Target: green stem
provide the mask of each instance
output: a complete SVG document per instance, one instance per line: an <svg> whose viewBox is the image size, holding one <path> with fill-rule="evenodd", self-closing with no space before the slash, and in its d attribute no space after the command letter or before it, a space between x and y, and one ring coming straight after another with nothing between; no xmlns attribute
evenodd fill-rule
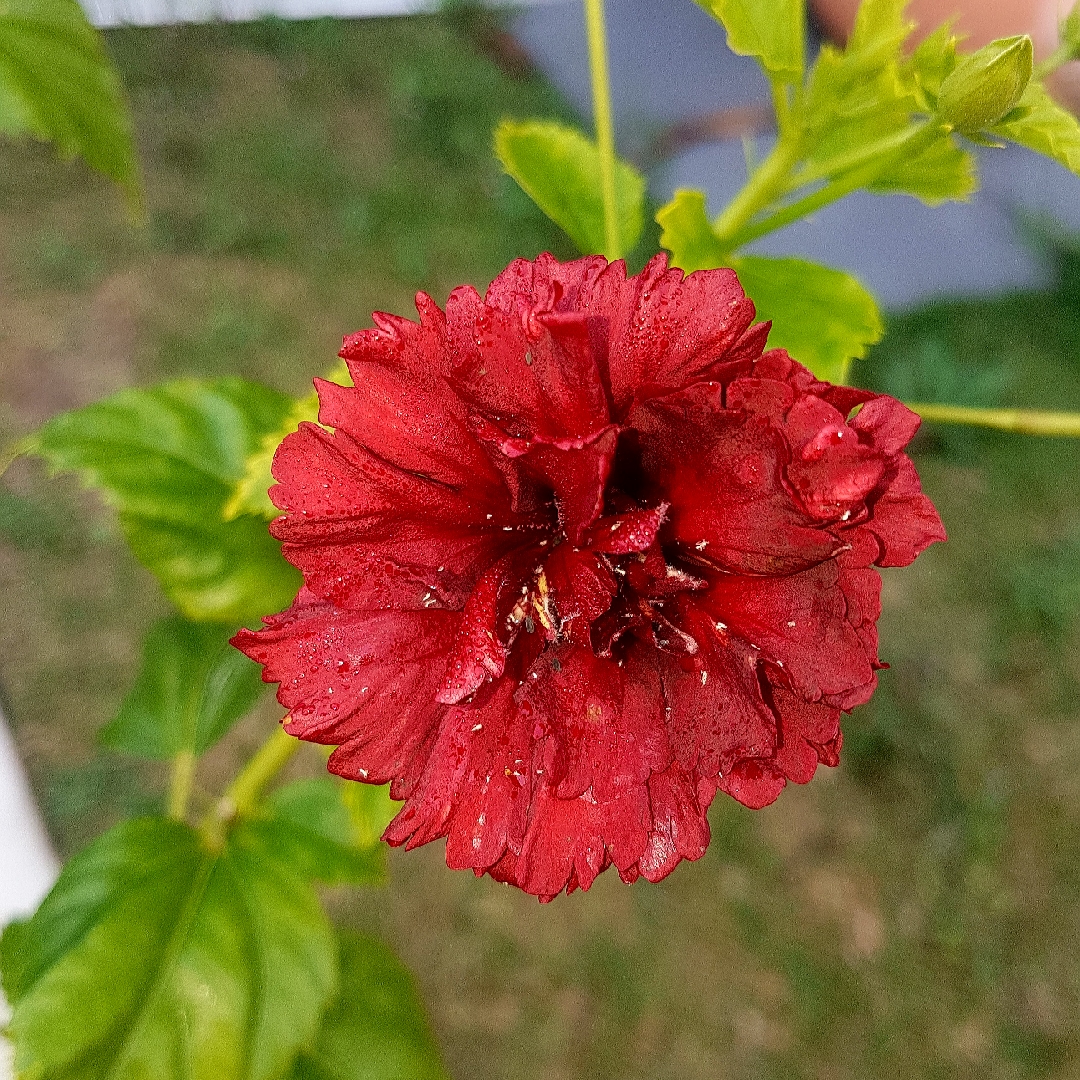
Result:
<svg viewBox="0 0 1080 1080"><path fill-rule="evenodd" d="M789 189L792 172L799 159L798 145L792 140L780 138L770 153L758 167L743 188L716 220L713 227L721 243L732 248L736 246L734 240L755 216L786 193Z"/></svg>
<svg viewBox="0 0 1080 1080"><path fill-rule="evenodd" d="M168 816L175 821L184 821L193 785L197 756L191 751L182 751L173 757L168 805Z"/></svg>
<svg viewBox="0 0 1080 1080"><path fill-rule="evenodd" d="M293 756L300 744L299 740L285 732L284 727L278 727L256 752L231 785L222 800L230 803L235 813L242 815L249 812L258 801L264 789Z"/></svg>
<svg viewBox="0 0 1080 1080"><path fill-rule="evenodd" d="M790 127L791 109L788 93L788 86L781 79L770 77L771 88L778 133L782 138Z"/></svg>
<svg viewBox="0 0 1080 1080"><path fill-rule="evenodd" d="M891 152L843 173L813 193L756 222L749 221L737 230L723 238L734 250L812 214L830 204L870 184L895 163L918 155L940 137L952 130L938 121L930 121L909 131L903 139L897 141Z"/></svg>
<svg viewBox="0 0 1080 1080"><path fill-rule="evenodd" d="M584 0L590 64L595 125L600 158L600 173L604 218L605 256L610 260L621 258L625 254L621 249L619 236L616 200L616 158L614 128L612 114L603 0Z"/></svg>
<svg viewBox="0 0 1080 1080"><path fill-rule="evenodd" d="M280 726L259 748L204 820L202 826L202 833L207 846L213 851L221 848L230 824L240 817L250 814L256 806L265 788L289 761L300 745L299 740L287 734Z"/></svg>
<svg viewBox="0 0 1080 1080"><path fill-rule="evenodd" d="M1041 436L1073 437L1080 438L1080 413L1071 413L1016 409L989 409L949 405L915 403L907 406L927 421L985 427L1022 434Z"/></svg>

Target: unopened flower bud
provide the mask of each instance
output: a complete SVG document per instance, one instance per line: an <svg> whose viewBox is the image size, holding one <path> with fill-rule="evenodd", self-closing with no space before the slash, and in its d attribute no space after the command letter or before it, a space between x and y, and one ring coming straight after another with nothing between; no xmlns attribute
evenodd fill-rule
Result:
<svg viewBox="0 0 1080 1080"><path fill-rule="evenodd" d="M975 133L997 122L1015 107L1032 77L1033 51L1031 37L1021 35L994 41L961 61L942 83L938 99L938 112L940 117L960 132Z"/></svg>

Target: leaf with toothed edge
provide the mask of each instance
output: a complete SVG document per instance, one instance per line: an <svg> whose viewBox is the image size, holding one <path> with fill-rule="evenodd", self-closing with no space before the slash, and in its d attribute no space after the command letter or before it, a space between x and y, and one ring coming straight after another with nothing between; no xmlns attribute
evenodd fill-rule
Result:
<svg viewBox="0 0 1080 1080"><path fill-rule="evenodd" d="M599 182L600 170L597 144L575 129L550 121L519 122L504 120L495 132L496 154L504 168L547 215L566 232L584 254L605 251L603 200ZM615 172L618 250L611 257L623 257L635 247L644 227L646 179L628 163L618 159Z"/></svg>
<svg viewBox="0 0 1080 1080"><path fill-rule="evenodd" d="M126 389L100 402L56 416L24 442L22 451L42 456L54 472L76 471L86 486L95 489L118 511L121 527L135 556L157 577L168 598L190 619L245 624L288 602L299 588L300 576L285 561L261 518L246 516L227 522L222 513L251 455L266 434L280 429L294 404L291 398L264 386L234 377L211 381L181 380L146 389Z"/></svg>
<svg viewBox="0 0 1080 1080"><path fill-rule="evenodd" d="M6 931L0 944L5 990L14 1006L8 1033L14 1044L17 1074L37 1080L100 1080L120 1076L142 1076L162 1080L274 1080L293 1064L297 1052L315 1036L321 1012L336 988L337 968L333 934L309 880L249 825L237 826L221 851L206 850L195 831L177 822L148 817L119 825L71 860L33 918Z"/></svg>

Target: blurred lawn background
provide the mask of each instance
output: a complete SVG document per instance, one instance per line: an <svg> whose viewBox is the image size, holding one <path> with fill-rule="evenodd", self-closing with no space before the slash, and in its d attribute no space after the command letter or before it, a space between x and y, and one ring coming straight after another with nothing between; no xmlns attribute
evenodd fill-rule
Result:
<svg viewBox="0 0 1080 1080"><path fill-rule="evenodd" d="M918 436L916 462L952 536L907 571L885 573L882 655L892 664L873 703L847 719L843 763L756 815L721 797L714 808L711 851L657 886L602 877L592 890L545 906L503 887L444 869L440 845L392 857L389 889L334 897L337 915L383 933L417 972L452 1076L525 1080L752 1080L985 1077L994 1080L1080 1077L1080 444L934 427ZM467 16L386 21L285 23L111 31L107 42L130 91L147 190L146 224L134 227L106 182L34 145L0 147L0 444L61 410L164 378L239 373L299 394L332 363L342 334L367 325L373 308L408 314L417 287L440 300L462 281L482 287L512 256L571 250L492 160L489 133L502 114L567 116L566 104L525 68L493 22ZM128 555L110 514L69 480L47 481L38 466L18 462L0 484L0 686L56 845L67 855L121 815L158 803L163 777L154 767L95 752L94 738L134 680L142 632L166 608L152 580ZM888 337L857 370L857 381L914 400L1080 409L1080 257L1045 231L1039 241L1058 267L1058 287L1046 293L934 306L890 321ZM201 776L210 788L261 738L257 720L234 731Z"/></svg>

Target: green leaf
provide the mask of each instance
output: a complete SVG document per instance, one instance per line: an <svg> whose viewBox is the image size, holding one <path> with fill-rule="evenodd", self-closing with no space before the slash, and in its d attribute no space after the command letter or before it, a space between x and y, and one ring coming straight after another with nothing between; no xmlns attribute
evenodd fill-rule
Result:
<svg viewBox="0 0 1080 1080"><path fill-rule="evenodd" d="M596 143L577 130L554 122L503 120L495 132L495 152L504 168L547 215L560 226L583 253L589 254L603 251L605 246L603 204L600 183L600 157ZM620 160L616 164L616 191L617 231L620 257L633 250L643 231L646 179L628 163Z"/></svg>
<svg viewBox="0 0 1080 1080"><path fill-rule="evenodd" d="M719 244L706 216L703 193L682 189L657 215L663 230L660 243L672 253L672 264L688 272L730 264L736 271L743 287L755 304L758 320L773 322L768 344L786 350L823 380L844 383L851 359L864 357L869 346L881 338L884 326L872 295L851 276L840 271L793 258L770 258L758 256L730 257Z"/></svg>
<svg viewBox="0 0 1080 1080"><path fill-rule="evenodd" d="M905 77L905 65L901 48L910 28L894 4L864 3L848 48L842 52L826 44L820 51L810 75L801 115L809 145L809 157L826 175L833 175L837 165L910 128L918 106L913 79Z"/></svg>
<svg viewBox="0 0 1080 1080"><path fill-rule="evenodd" d="M928 95L931 106L935 105L943 81L954 69L957 63L956 50L958 39L949 25L945 24L924 39L917 47L912 55L911 70L918 85Z"/></svg>
<svg viewBox="0 0 1080 1080"><path fill-rule="evenodd" d="M4 933L5 988L10 987L13 1013L8 1032L14 1043L17 1075L28 1080L91 1080L140 1077L167 1080L272 1080L291 1066L300 1047L315 1034L320 1014L336 988L334 936L311 886L245 826L239 826L222 852L204 851L195 832L183 824L152 818L123 823L76 856L63 870L57 884L30 921Z"/></svg>
<svg viewBox="0 0 1080 1080"><path fill-rule="evenodd" d="M258 449L247 459L243 476L234 486L231 496L224 509L224 517L229 520L248 514L256 515L271 521L281 513L270 500L268 490L275 482L272 473L273 458L280 443L304 421L316 422L318 417L319 401L315 392L295 401L289 415L279 429L264 436ZM350 387L352 382L345 362L340 360L326 376L325 380Z"/></svg>
<svg viewBox="0 0 1080 1080"><path fill-rule="evenodd" d="M847 47L843 52L827 45L821 49L810 75L805 106L805 121L813 137L815 158L823 158L896 132L909 124L916 102L907 81L901 77L902 47L914 26L904 18L905 0L863 0Z"/></svg>
<svg viewBox="0 0 1080 1080"><path fill-rule="evenodd" d="M901 76L896 52L880 57L840 53L826 45L819 55L810 77L805 106L805 124L811 138L810 159L818 162L843 156L908 128L917 104L914 95Z"/></svg>
<svg viewBox="0 0 1080 1080"><path fill-rule="evenodd" d="M870 191L882 194L900 193L913 195L933 207L947 200L966 200L978 189L978 173L974 157L950 139L943 138L918 155L899 162L880 174L869 187Z"/></svg>
<svg viewBox="0 0 1080 1080"><path fill-rule="evenodd" d="M7 86L0 77L0 134L11 136L18 136L30 133L32 129L33 119L20 99Z"/></svg>
<svg viewBox="0 0 1080 1080"><path fill-rule="evenodd" d="M1080 123L1074 115L1055 103L1041 82L1033 80L1028 85L1018 104L1015 118L1006 117L1004 121L989 128L989 133L1007 139L1054 159L1080 176Z"/></svg>
<svg viewBox="0 0 1080 1080"><path fill-rule="evenodd" d="M222 512L252 453L258 449L264 436L280 429L294 404L291 398L265 387L233 377L212 382L179 381L144 390L125 390L101 402L53 418L28 440L25 450L43 456L53 471L74 471L118 510L121 527L136 557L157 577L168 597L191 619L247 624L265 613L288 605L299 586L299 575L285 561L262 520L248 516L225 522Z"/></svg>
<svg viewBox="0 0 1080 1080"><path fill-rule="evenodd" d="M385 847L359 831L342 794L346 787L367 787L323 777L293 783L276 791L265 803L263 815L251 824L251 828L269 845L273 846L282 860L300 869L310 878L330 884L380 884L385 881Z"/></svg>
<svg viewBox="0 0 1080 1080"><path fill-rule="evenodd" d="M845 52L852 56L862 54L875 63L880 63L884 57L896 55L903 44L914 29L916 24L905 17L905 13L909 0L862 0L858 10L854 27Z"/></svg>
<svg viewBox="0 0 1080 1080"><path fill-rule="evenodd" d="M25 131L54 142L61 154L68 156L81 155L91 166L119 183L133 196L138 193L139 182L130 122L118 76L105 54L100 36L90 25L76 0L5 0L0 6L0 131L11 133Z"/></svg>
<svg viewBox="0 0 1080 1080"><path fill-rule="evenodd" d="M927 39L910 60L899 51L911 27L902 17L902 5L880 3L862 12L858 31L845 53L823 47L811 75L803 115L810 142L809 159L820 176L839 176L848 168L861 168L872 160L875 152L886 162L896 141L909 135L936 99L936 89L950 68L954 53L954 38L945 29ZM907 193L935 205L947 199L967 199L978 186L974 157L943 132L940 138L914 158L904 157L885 167L867 187L877 193Z"/></svg>
<svg viewBox="0 0 1080 1080"><path fill-rule="evenodd" d="M1061 23L1059 31L1059 38L1062 46L1067 49L1072 59L1080 58L1080 1L1073 6L1069 13Z"/></svg>
<svg viewBox="0 0 1080 1080"><path fill-rule="evenodd" d="M354 842L362 848L378 845L382 834L400 808L400 804L389 797L389 786L346 781L341 786L341 796L349 814Z"/></svg>
<svg viewBox="0 0 1080 1080"><path fill-rule="evenodd" d="M277 449L286 436L297 430L301 422L317 422L319 406L318 396L314 393L296 401L286 420L278 430L264 436L258 449L247 459L243 476L237 481L223 510L223 516L229 521L245 515L254 515L271 521L282 512L271 501L268 492L275 483L272 473L272 464Z"/></svg>
<svg viewBox="0 0 1080 1080"><path fill-rule="evenodd" d="M338 997L327 1013L313 1047L301 1053L290 1080L448 1080L411 974L384 943L365 935L339 931L341 986Z"/></svg>
<svg viewBox="0 0 1080 1080"><path fill-rule="evenodd" d="M0 989L7 1001L13 1003L20 994L23 964L23 956L27 948L29 929L29 919L21 919L10 922L0 935Z"/></svg>
<svg viewBox="0 0 1080 1080"><path fill-rule="evenodd" d="M660 209L655 218L662 229L660 244L672 254L671 264L688 273L698 270L720 267L730 263L730 255L719 240L707 217L704 192L688 189L678 189L670 202Z"/></svg>
<svg viewBox="0 0 1080 1080"><path fill-rule="evenodd" d="M200 756L253 707L263 688L260 668L228 644L228 633L213 625L195 624L175 615L155 624L144 641L142 667L136 682L122 704L117 716L101 731L101 742L111 748L155 759L169 759L184 751Z"/></svg>
<svg viewBox="0 0 1080 1080"><path fill-rule="evenodd" d="M701 6L723 24L727 31L727 44L734 53L755 57L770 75L779 77L790 83L801 82L804 69L805 0L696 0Z"/></svg>
<svg viewBox="0 0 1080 1080"><path fill-rule="evenodd" d="M868 347L882 337L883 327L876 303L870 293L851 276L840 271L793 258L776 259L757 256L742 256L733 263L746 292L755 303L758 319L773 321L768 345L784 349L821 379L836 383L845 383L850 360L865 356Z"/></svg>

